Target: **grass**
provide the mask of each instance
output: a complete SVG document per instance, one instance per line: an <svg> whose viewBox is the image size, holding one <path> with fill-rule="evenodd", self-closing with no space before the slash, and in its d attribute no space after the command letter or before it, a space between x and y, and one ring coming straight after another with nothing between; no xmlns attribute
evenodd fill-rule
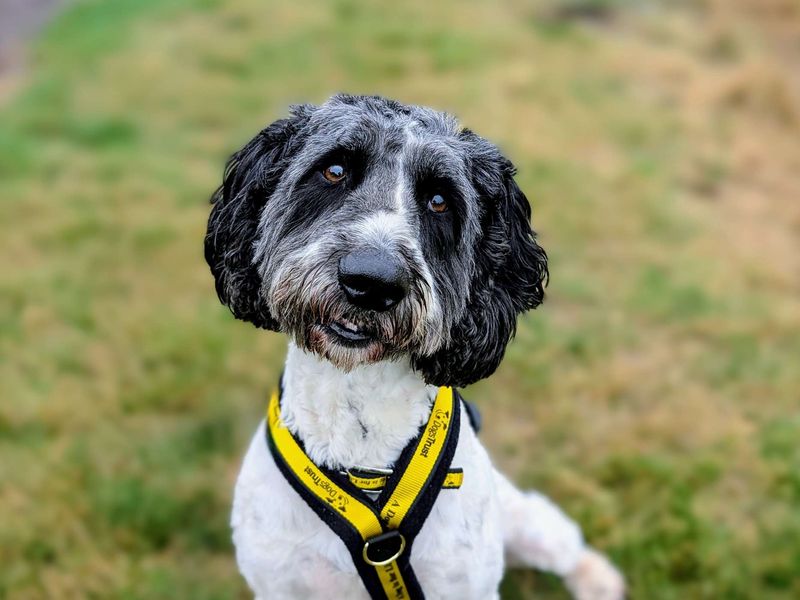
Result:
<svg viewBox="0 0 800 600"><path fill-rule="evenodd" d="M413 1L382 6L345 0L302 4L207 0L82 0L65 10L33 45L31 71L0 110L0 404L0 598L248 598L236 570L227 525L232 486L241 457L281 366L284 340L234 321L217 302L201 251L209 194L219 180L225 157L295 101L321 101L333 91L374 92L455 111L464 123L498 142L519 166L519 180L534 202L534 222L551 257L552 282L546 306L525 318L498 374L466 391L485 411L485 440L497 462L521 484L544 490L580 522L592 543L611 555L629 577L632 598L792 598L800 594L800 368L800 251L798 53L799 7L793 0L674 2L550 0L537 9L517 0L499 3ZM518 571L504 580L503 598L565 598L553 577Z"/></svg>

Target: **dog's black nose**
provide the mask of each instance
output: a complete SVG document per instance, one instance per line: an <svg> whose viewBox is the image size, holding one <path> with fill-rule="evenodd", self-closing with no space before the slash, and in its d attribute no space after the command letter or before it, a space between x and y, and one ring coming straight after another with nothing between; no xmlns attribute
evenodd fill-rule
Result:
<svg viewBox="0 0 800 600"><path fill-rule="evenodd" d="M353 252L345 256L339 261L338 272L339 283L349 302L363 309L379 311L386 311L402 300L408 291L409 279L408 273L403 264L389 253L372 249L366 249Z"/></svg>

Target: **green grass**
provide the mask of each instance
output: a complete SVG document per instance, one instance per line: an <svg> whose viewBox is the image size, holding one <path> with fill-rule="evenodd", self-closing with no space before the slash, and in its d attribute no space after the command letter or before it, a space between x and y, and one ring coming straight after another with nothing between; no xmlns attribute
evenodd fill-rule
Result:
<svg viewBox="0 0 800 600"><path fill-rule="evenodd" d="M484 439L499 465L518 481L548 493L583 525L588 540L613 557L627 575L633 598L791 598L800 595L800 368L800 308L796 147L800 114L791 79L800 63L779 41L797 33L800 17L789 0L781 19L762 18L755 0L695 3L551 0L536 9L523 2L407 2L384 5L350 1L297 3L203 0L80 0L54 21L32 45L30 71L0 109L0 510L0 598L246 598L249 594L235 567L228 528L230 497L238 465L281 367L284 339L234 321L218 302L201 252L209 194L219 181L225 157L296 101L321 101L333 92L379 93L456 112L465 124L499 143L519 166L519 181L534 203L534 223L551 257L552 280L547 304L525 318L498 374L466 391L484 410ZM556 578L518 571L504 580L503 598L565 598Z"/></svg>

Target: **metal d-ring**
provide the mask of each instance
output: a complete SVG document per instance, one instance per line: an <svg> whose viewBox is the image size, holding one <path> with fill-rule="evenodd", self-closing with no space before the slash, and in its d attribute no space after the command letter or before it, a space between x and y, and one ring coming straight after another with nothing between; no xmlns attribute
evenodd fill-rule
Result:
<svg viewBox="0 0 800 600"><path fill-rule="evenodd" d="M406 546L406 541L403 535L396 530L392 530L369 539L365 543L362 552L363 557L366 563L376 567L386 565L394 561L401 556ZM397 540L400 546L390 556L386 557L381 556L381 546L387 542ZM374 555L377 551L378 556L370 556L371 551ZM388 553L387 548L382 551Z"/></svg>

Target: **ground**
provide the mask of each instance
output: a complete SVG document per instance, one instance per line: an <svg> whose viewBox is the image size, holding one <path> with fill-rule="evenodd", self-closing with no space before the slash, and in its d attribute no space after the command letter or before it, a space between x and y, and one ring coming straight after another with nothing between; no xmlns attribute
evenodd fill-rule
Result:
<svg viewBox="0 0 800 600"><path fill-rule="evenodd" d="M4 92L0 114L0 512L0 598L247 598L234 564L227 519L237 467L281 368L285 340L235 321L218 302L201 252L209 194L219 182L225 157L295 101L321 101L333 91L375 92L452 111L467 125L499 143L519 167L519 181L534 204L534 224L550 254L552 278L545 305L524 318L498 374L464 392L484 410L484 439L500 466L521 483L547 492L582 524L590 541L616 561L629 578L632 598L791 598L800 596L800 140L800 3L794 0L550 0L541 3L413 0L384 5L346 0L277 3L260 0L76 0L31 42L26 68ZM565 598L557 581L537 573L511 573L504 583L503 598Z"/></svg>

